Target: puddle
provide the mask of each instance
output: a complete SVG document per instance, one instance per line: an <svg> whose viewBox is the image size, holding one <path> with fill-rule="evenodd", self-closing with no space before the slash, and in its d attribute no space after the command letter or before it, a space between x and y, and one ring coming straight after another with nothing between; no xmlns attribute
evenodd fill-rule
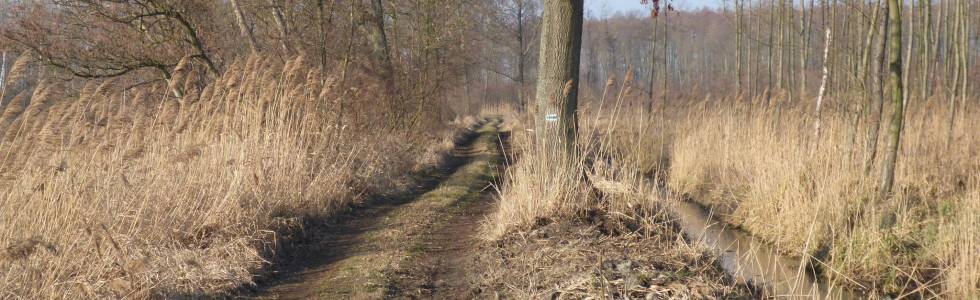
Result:
<svg viewBox="0 0 980 300"><path fill-rule="evenodd" d="M727 227L725 223L715 220L709 211L696 204L685 201L673 201L670 209L679 220L683 233L691 240L716 250L720 254L721 264L725 271L732 275L739 284L751 284L765 288L766 296L778 298L845 299L861 299L866 298L859 294L828 284L824 280L819 280L802 260L783 255L770 246L737 229Z"/></svg>

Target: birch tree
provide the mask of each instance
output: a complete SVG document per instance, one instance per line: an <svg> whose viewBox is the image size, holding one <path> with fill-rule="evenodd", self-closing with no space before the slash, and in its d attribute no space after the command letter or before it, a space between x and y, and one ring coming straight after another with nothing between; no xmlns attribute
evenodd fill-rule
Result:
<svg viewBox="0 0 980 300"><path fill-rule="evenodd" d="M257 53L258 49L257 42L252 27L247 24L245 17L239 0L230 0L235 14L237 26L238 26L241 34L247 38L249 48L252 53Z"/></svg>

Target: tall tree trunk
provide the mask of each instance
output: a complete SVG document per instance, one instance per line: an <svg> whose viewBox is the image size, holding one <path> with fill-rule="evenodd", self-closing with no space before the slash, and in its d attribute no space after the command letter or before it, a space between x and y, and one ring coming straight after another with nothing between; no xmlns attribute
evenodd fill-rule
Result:
<svg viewBox="0 0 980 300"><path fill-rule="evenodd" d="M354 41L356 29L355 10L356 12L355 1L350 1L349 8L349 27L347 49L342 64L340 86L341 90L346 92L347 88L346 85L349 75L349 66L353 56ZM339 135L343 126L343 117L345 110L345 99L348 97L340 97L338 103L339 104L336 122L336 134Z"/></svg>
<svg viewBox="0 0 980 300"><path fill-rule="evenodd" d="M855 134L858 130L859 120L866 115L870 118L872 124L865 139L866 144L865 161L865 173L870 172L870 165L873 161L877 148L878 131L880 131L880 106L882 101L880 88L877 97L872 95L875 86L868 83L872 72L872 53L879 53L878 60L875 60L877 66L884 66L885 44L874 43L877 35L886 36L884 26L878 26L883 4L882 0L877 0L875 5L872 17L868 27L862 50L862 56L855 79L861 98L860 110L855 114L851 132ZM879 75L872 80L874 84L880 84L881 70L875 67ZM870 145L872 137L875 145ZM857 141L852 137L851 142Z"/></svg>
<svg viewBox="0 0 980 300"><path fill-rule="evenodd" d="M764 6L763 0L758 0L758 7L756 10L759 14L755 17L756 25L754 32L755 32L755 59L754 76L748 81L753 84L752 86L752 91L753 97L757 96L759 92L758 89L761 84L762 72L761 66L762 62L762 27L763 19L762 13L762 9Z"/></svg>
<svg viewBox="0 0 980 300"><path fill-rule="evenodd" d="M654 96L655 98L656 72L656 66L657 62L656 57L657 35L657 25L658 23L656 18L651 20L651 42L649 54L649 76L648 97L647 112L652 112L655 101Z"/></svg>
<svg viewBox="0 0 980 300"><path fill-rule="evenodd" d="M798 62L795 58L794 51L798 51L801 44L796 44L799 42L796 38L796 34L802 31L802 25L798 31L796 19L796 10L794 0L787 0L787 13L786 22L787 26L786 41L787 45L784 59L787 65L787 75L786 73L788 83L783 86L789 93L787 99L796 99L797 77L798 72L796 63ZM801 4L802 8L806 4Z"/></svg>
<svg viewBox="0 0 980 300"><path fill-rule="evenodd" d="M665 10L664 8L663 15L664 22L663 25L663 44L664 66L663 65L664 75L662 85L662 99L659 119L661 123L660 128L666 128L666 111L668 108L668 102L669 82L671 75L671 69L669 63L670 54L669 49L669 17L671 10L669 4ZM666 150L665 146L666 144L664 140L666 135L661 135L660 144L660 155L663 156Z"/></svg>
<svg viewBox="0 0 980 300"><path fill-rule="evenodd" d="M961 86L960 81L966 79L962 71L964 70L960 68L962 58L958 46L958 41L962 31L964 30L961 20L962 16L960 2L963 0L955 0L952 22L954 27L951 34L947 33L947 38L945 42L947 45L947 52L953 59L953 63L946 63L947 70L951 70L953 78L952 83L952 88L947 94L949 114L947 121L947 136L945 146L946 152L951 149L953 142L955 126L955 121L957 113L956 100L960 93Z"/></svg>
<svg viewBox="0 0 980 300"><path fill-rule="evenodd" d="M5 96L7 87L6 79L7 79L6 71L7 59L7 52L3 51L0 55L0 106L4 105L3 104L3 100Z"/></svg>
<svg viewBox="0 0 980 300"><path fill-rule="evenodd" d="M900 144L904 118L904 111L903 100L905 91L902 82L903 61L902 52L902 11L901 0L888 0L890 26L889 31L890 38L889 45L889 68L890 72L889 81L891 92L891 98L893 110L891 123L889 127L889 140L886 157L884 162L879 192L881 201L884 201L890 197L894 182L895 172ZM890 227L895 223L894 211L887 213L883 225Z"/></svg>
<svg viewBox="0 0 980 300"><path fill-rule="evenodd" d="M883 112L883 105L885 100L884 85L884 71L886 63L886 58L888 41L890 37L887 34L889 26L893 26L886 18L884 26L875 29L881 30L882 37L879 43L876 45L878 53L875 64L875 68L878 72L874 77L872 84L875 91L874 98L874 102L869 112L871 120L866 137L866 155L863 167L866 175L870 175L875 161L877 157L879 137ZM884 8L886 16L888 13L888 7Z"/></svg>
<svg viewBox="0 0 980 300"><path fill-rule="evenodd" d="M516 0L517 8L517 20L518 62L518 74L517 78L518 88L518 102L520 107L526 107L527 103L524 95L525 89L525 73L526 57L525 46L526 42L524 33L525 27L525 15L524 17L525 4L524 0Z"/></svg>
<svg viewBox="0 0 980 300"><path fill-rule="evenodd" d="M664 75L662 83L662 99L661 103L662 107L661 112L661 121L664 121L663 117L667 108L668 96L668 87L671 69L669 63L670 55L669 48L669 17L670 13L669 9L664 9L663 14L663 49L664 63L663 67Z"/></svg>
<svg viewBox="0 0 980 300"><path fill-rule="evenodd" d="M945 21L948 17L948 11L945 4L950 1L941 1L938 7L938 15L936 19L937 21L935 25L936 29L931 42L933 46L932 51L932 55L933 55L931 64L935 64L931 68L935 71L932 71L934 77L931 80L936 84L936 73L940 74L945 79L948 74L945 72L940 63L940 59L945 54L944 49L940 47L945 37L945 32L949 30L947 21ZM945 92L940 91L940 95ZM933 88L937 87L935 84Z"/></svg>
<svg viewBox="0 0 980 300"><path fill-rule="evenodd" d="M833 39L832 29L828 27L825 31L825 44L823 54L823 73L821 83L816 100L815 113L815 123L814 127L815 131L814 138L814 146L810 149L812 154L819 146L821 132L821 117L824 98L827 92L827 87L829 79L830 73L829 67L831 63L829 59L829 55Z"/></svg>
<svg viewBox="0 0 980 300"><path fill-rule="evenodd" d="M905 57L903 61L906 62L903 67L903 79L902 77L903 87L909 87L910 73L912 62L912 55L914 52L915 38L914 38L916 31L915 25L914 6L910 6L908 17L908 37L906 47ZM910 107L909 104L910 92L906 91L903 95L903 100L904 114L907 115Z"/></svg>
<svg viewBox="0 0 980 300"><path fill-rule="evenodd" d="M830 13L830 28L832 36L836 39L839 39L840 33L837 26L839 13L838 12L839 0L831 0ZM836 62L839 61L839 53L836 53L832 47L827 55L827 60ZM829 92L836 85L837 81L833 78L828 78L825 90ZM830 70L828 71L834 74L842 74L838 72L840 68L836 63L829 65ZM847 20L846 13L843 21L846 29Z"/></svg>
<svg viewBox="0 0 980 300"><path fill-rule="evenodd" d="M785 5L785 0L779 0L779 5L777 9L778 21L779 26L775 27L779 30L776 43L777 48L776 57L776 61L777 65L776 70L776 88L782 93L784 89L784 76L785 66L784 62L785 60L785 48L784 44L785 42L786 20L785 16L786 12Z"/></svg>
<svg viewBox="0 0 980 300"><path fill-rule="evenodd" d="M567 160L576 156L577 114L577 101L583 15L583 0L545 0L540 39L539 75L536 98L538 106L538 115L535 119L537 139L546 151L545 155L563 155Z"/></svg>
<svg viewBox="0 0 980 300"><path fill-rule="evenodd" d="M749 98L751 99L755 97L756 93L756 87L758 79L759 61L759 56L758 52L753 50L757 47L756 45L759 40L759 31L755 32L754 40L751 35L752 27L752 4L752 0L742 0L744 1L748 1L749 9L749 14L744 17L748 18L747 23L748 23L747 28L750 32L749 43L746 50L748 50L746 61L748 69L745 80L749 85Z"/></svg>
<svg viewBox="0 0 980 300"><path fill-rule="evenodd" d="M969 74L970 52L969 46L970 24L971 18L968 17L968 3L961 1L961 25L962 29L958 44L958 52L961 54L960 65L962 76L960 90L960 102L961 120L967 116L966 105L967 98L969 91L969 82L972 81L968 78Z"/></svg>
<svg viewBox="0 0 980 300"><path fill-rule="evenodd" d="M289 31L288 22L285 17L282 7L281 3L277 0L270 0L270 4L272 7L274 19L276 23L280 36L280 43L283 50L286 55L292 55L293 50L289 41Z"/></svg>
<svg viewBox="0 0 980 300"><path fill-rule="evenodd" d="M878 0L873 13L872 19L868 27L867 33L864 45L863 47L861 63L859 66L858 77L858 85L863 92L866 97L868 94L866 87L870 75L871 55L875 47L874 42L876 35L881 28L878 23L881 13L882 1Z"/></svg>
<svg viewBox="0 0 980 300"><path fill-rule="evenodd" d="M766 105L767 107L771 99L772 89L774 82L774 59L775 55L774 32L776 30L775 17L775 0L770 0L769 5L769 21L768 44L768 79L766 83L768 87L765 92L766 96Z"/></svg>
<svg viewBox="0 0 980 300"><path fill-rule="evenodd" d="M337 0L331 0L329 8L326 8L324 4L324 0L317 0L317 15L319 42L320 70L321 75L325 76L327 68L327 39L328 35L327 28L329 22L332 22L325 16L329 11L331 15Z"/></svg>
<svg viewBox="0 0 980 300"><path fill-rule="evenodd" d="M922 9L923 29L922 42L921 73L921 97L920 102L925 103L929 98L931 91L930 62L930 58L932 21L932 4L931 0L920 0L920 5Z"/></svg>
<svg viewBox="0 0 980 300"><path fill-rule="evenodd" d="M606 47L606 63L605 72L606 78L613 78L618 75L619 70L618 55L617 51L615 38L613 37L613 33L609 31L608 19L604 24L604 32Z"/></svg>
<svg viewBox="0 0 980 300"><path fill-rule="evenodd" d="M810 44L810 38L812 26L813 6L814 0L809 0L809 7L801 0L801 14L800 23L801 29L800 33L801 39L800 43L801 47L799 51L799 70L800 76L798 97L800 101L806 99L807 79L807 67Z"/></svg>
<svg viewBox="0 0 980 300"><path fill-rule="evenodd" d="M401 109L395 98L396 94L395 72L391 57L391 53L385 28L385 15L382 0L372 0L372 7L374 14L372 18L372 24L374 28L371 32L372 45L376 56L380 61L382 74L381 75L384 81L386 93L388 98L389 113L398 113Z"/></svg>
<svg viewBox="0 0 980 300"><path fill-rule="evenodd" d="M742 13L741 2L738 0L734 0L736 20L735 28L736 30L736 53L735 62L736 66L735 79L735 94L737 98L742 96L742 37L743 33L742 28Z"/></svg>
<svg viewBox="0 0 980 300"><path fill-rule="evenodd" d="M238 0L231 0L232 7L235 13L236 20L241 34L247 37L250 50L253 54L258 52L257 42L252 29L246 22L245 17Z"/></svg>

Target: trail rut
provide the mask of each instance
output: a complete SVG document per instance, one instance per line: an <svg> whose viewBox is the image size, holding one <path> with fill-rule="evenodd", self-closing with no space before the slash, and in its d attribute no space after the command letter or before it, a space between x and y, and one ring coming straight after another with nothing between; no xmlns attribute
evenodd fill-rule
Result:
<svg viewBox="0 0 980 300"><path fill-rule="evenodd" d="M493 118L478 123L458 139L456 147L436 170L419 177L417 187L400 195L372 199L331 223L306 230L313 232L301 243L294 246L276 267L272 278L260 285L257 292L242 298L261 299L316 299L467 298L469 282L468 274L473 274L475 252L478 244L476 237L480 222L493 206L487 192L503 164L502 150L507 134L500 131L501 119Z"/></svg>

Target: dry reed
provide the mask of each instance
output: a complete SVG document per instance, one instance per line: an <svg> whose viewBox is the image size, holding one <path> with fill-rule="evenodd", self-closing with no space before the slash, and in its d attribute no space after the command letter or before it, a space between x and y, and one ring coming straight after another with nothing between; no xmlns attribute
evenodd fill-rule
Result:
<svg viewBox="0 0 980 300"><path fill-rule="evenodd" d="M975 110L967 112L971 116L957 121L953 145L945 148L946 108L936 101L919 106L908 114L897 174L896 195L883 203L875 198L882 155L875 156L866 143L869 130L863 122L855 122L854 113L840 107L823 115L824 131L818 141L812 138L812 117L807 113L808 107L785 104L778 106L718 100L688 105L677 109L672 126L676 139L671 143L670 187L722 212L725 219L772 243L786 253L820 261L826 268L825 275L880 293L907 296L969 298L975 296L980 286L980 273L977 269L978 254L977 200L980 141L974 133L980 132L980 123L967 121L978 115ZM882 211L889 205L898 209L898 225L890 229L880 229ZM880 137L877 152L884 153L885 139ZM872 169L865 170L865 161L873 161Z"/></svg>
<svg viewBox="0 0 980 300"><path fill-rule="evenodd" d="M271 57L252 57L235 61L222 76L203 88L192 70L174 77L171 83L128 89L125 79L88 83L76 92L51 84L29 85L6 105L0 118L0 238L0 298L62 299L179 297L219 292L251 282L254 272L266 264L265 255L276 247L277 232L295 229L308 217L326 216L369 193L397 188L403 173L424 163L422 152L438 149L402 146L404 137L413 134L395 131L380 132L377 124L363 121L380 102L370 92L353 95L339 92L335 82L298 58L282 63ZM339 101L353 103L341 117L334 104ZM177 102L169 91L176 86L184 90L184 97ZM427 137L417 137L414 142L429 142Z"/></svg>

